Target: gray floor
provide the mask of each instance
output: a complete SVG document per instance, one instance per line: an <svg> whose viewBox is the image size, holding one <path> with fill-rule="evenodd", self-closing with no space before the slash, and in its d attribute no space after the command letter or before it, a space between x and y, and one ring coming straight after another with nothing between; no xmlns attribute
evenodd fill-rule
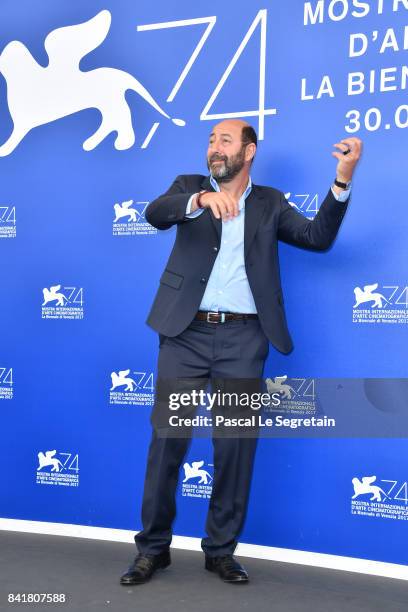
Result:
<svg viewBox="0 0 408 612"><path fill-rule="evenodd" d="M203 554L178 550L172 550L172 565L164 571L157 572L148 584L125 588L119 584L119 578L135 556L134 545L74 538L7 532L0 532L0 610L70 610L81 611L109 609L113 612L124 612L135 610L169 612L221 612L225 610L267 612L355 612L375 611L388 612L407 612L408 584L404 581L277 562L240 558L250 575L250 583L243 585L231 585L222 582L218 576L203 569ZM66 593L68 604L8 604L7 593Z"/></svg>

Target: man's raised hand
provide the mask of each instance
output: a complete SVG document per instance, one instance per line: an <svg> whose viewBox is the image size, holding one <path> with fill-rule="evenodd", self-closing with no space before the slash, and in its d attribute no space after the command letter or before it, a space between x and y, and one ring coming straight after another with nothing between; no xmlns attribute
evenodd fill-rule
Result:
<svg viewBox="0 0 408 612"><path fill-rule="evenodd" d="M339 143L332 145L341 151L332 152L332 155L339 160L336 169L336 176L339 181L347 183L347 182L351 181L355 168L361 156L362 150L362 140L356 137L352 137L341 140ZM345 155L344 152L348 150L350 151Z"/></svg>

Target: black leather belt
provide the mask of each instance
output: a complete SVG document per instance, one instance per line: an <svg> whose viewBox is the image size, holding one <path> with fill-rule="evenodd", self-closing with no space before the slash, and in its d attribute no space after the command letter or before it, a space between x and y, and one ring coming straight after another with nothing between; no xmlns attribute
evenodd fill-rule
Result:
<svg viewBox="0 0 408 612"><path fill-rule="evenodd" d="M258 315L253 313L238 313L220 312L202 311L198 311L194 318L198 320L204 321L212 323L223 323L227 321L238 320L254 319L258 319Z"/></svg>

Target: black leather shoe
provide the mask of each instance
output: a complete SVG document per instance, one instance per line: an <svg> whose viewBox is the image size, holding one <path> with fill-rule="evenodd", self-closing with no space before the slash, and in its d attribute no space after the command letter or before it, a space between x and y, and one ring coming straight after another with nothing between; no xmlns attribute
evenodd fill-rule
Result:
<svg viewBox="0 0 408 612"><path fill-rule="evenodd" d="M216 557L205 556L205 569L213 572L217 572L222 580L226 582L239 583L248 582L249 580L248 574L241 564L236 561L232 555L227 555Z"/></svg>
<svg viewBox="0 0 408 612"><path fill-rule="evenodd" d="M171 564L170 551L166 551L158 555L154 555L146 554L148 555L138 554L126 573L121 576L120 580L120 584L127 585L141 584L149 581L156 570L160 568L164 569Z"/></svg>

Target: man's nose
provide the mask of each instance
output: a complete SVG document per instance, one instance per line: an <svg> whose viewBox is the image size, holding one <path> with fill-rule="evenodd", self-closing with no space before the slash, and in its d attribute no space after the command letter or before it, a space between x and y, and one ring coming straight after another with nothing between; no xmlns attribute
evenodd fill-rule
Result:
<svg viewBox="0 0 408 612"><path fill-rule="evenodd" d="M220 156L222 156L223 155L222 146L216 143L213 143L209 148L209 153L211 156L216 154Z"/></svg>

